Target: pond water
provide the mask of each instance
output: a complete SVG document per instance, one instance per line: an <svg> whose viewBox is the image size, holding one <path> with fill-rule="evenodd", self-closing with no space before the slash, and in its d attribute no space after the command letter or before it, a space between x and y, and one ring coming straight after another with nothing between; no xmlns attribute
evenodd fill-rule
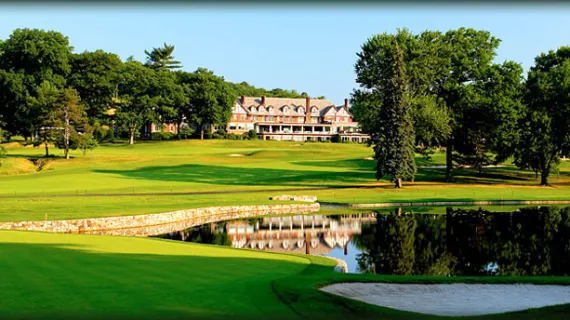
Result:
<svg viewBox="0 0 570 320"><path fill-rule="evenodd" d="M412 275L469 276L492 275L570 275L570 208L546 207L503 208L439 208L437 213L416 213L429 210L422 208L359 212L347 210L335 215L315 214L253 218L212 223L165 234L158 237L191 242L206 243L258 250L322 255L340 258L346 261L350 272L373 272L383 274Z"/></svg>

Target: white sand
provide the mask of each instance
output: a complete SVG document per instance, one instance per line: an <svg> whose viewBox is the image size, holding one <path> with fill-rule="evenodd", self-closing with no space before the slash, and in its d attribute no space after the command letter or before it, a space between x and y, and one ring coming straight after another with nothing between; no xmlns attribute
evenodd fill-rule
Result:
<svg viewBox="0 0 570 320"><path fill-rule="evenodd" d="M321 288L321 290L349 298L389 308L442 316L467 316L491 314L509 312L560 304L570 303L570 286L552 285L510 284L506 285L492 284L444 284L438 285L371 283L340 283Z"/></svg>

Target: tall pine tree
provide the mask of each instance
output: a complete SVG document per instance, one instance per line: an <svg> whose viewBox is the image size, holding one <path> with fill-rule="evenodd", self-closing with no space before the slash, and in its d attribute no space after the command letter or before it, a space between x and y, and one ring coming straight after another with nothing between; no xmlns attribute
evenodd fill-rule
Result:
<svg viewBox="0 0 570 320"><path fill-rule="evenodd" d="M376 178L380 179L388 174L397 189L402 186L402 180L412 180L417 172L414 157L414 133L408 94L408 85L404 68L403 53L395 37L393 41L394 45L392 66L380 93L375 88L370 94L382 96L382 105L377 115L376 128L373 138L375 157L377 161L376 172Z"/></svg>

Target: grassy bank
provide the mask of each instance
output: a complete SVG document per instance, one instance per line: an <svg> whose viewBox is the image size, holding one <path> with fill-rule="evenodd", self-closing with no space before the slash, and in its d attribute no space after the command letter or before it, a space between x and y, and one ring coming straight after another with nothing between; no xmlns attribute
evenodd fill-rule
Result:
<svg viewBox="0 0 570 320"><path fill-rule="evenodd" d="M499 282L570 283L568 278L545 277L529 278L480 278L476 279L372 276L337 274L332 272L333 261L324 258L289 255L152 239L39 233L15 231L0 231L0 255L10 259L3 259L0 269L3 279L0 283L0 315L4 318L20 317L29 318L53 317L62 318L108 318L112 317L148 319L152 318L171 319L177 318L208 319L236 318L259 319L263 318L286 319L354 319L358 318L407 319L434 319L438 317L425 316L377 307L320 292L314 288L328 283L348 281L433 282L466 281ZM490 319L562 319L570 310L569 305L526 312L479 318Z"/></svg>

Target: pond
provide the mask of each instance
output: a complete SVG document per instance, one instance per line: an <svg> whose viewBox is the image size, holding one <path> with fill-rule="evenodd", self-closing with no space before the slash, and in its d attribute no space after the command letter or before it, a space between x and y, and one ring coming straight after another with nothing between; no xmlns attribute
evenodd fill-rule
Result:
<svg viewBox="0 0 570 320"><path fill-rule="evenodd" d="M417 213L424 211L434 212L432 208L399 208L388 211L343 211L339 214L315 214L253 218L212 223L164 234L157 237L191 242L206 243L249 249L330 256L345 260L351 273L368 272L381 274L459 276L506 275L570 275L570 208L546 206L542 207L504 208L439 208L433 213Z"/></svg>

